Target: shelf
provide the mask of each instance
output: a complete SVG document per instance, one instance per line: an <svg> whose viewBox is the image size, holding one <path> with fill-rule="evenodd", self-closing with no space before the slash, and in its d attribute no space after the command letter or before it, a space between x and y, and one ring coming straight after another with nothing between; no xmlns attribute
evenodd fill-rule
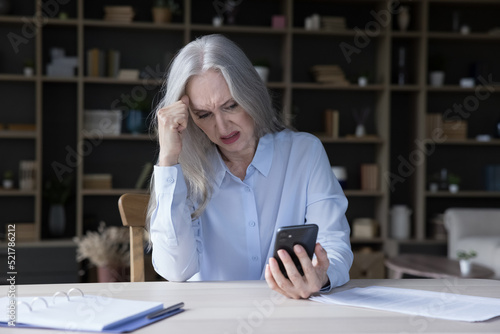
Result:
<svg viewBox="0 0 500 334"><path fill-rule="evenodd" d="M391 90L397 92L417 92L422 88L418 85L413 84L403 85L396 85L394 84L390 86L390 88Z"/></svg>
<svg viewBox="0 0 500 334"><path fill-rule="evenodd" d="M53 82L64 83L77 83L79 78L77 76L71 77L59 77L47 76L43 76L42 79L43 82L47 82L49 83Z"/></svg>
<svg viewBox="0 0 500 334"><path fill-rule="evenodd" d="M384 88L384 86L380 84L375 84L364 86L360 86L356 84L344 85L339 85L323 83L292 83L292 89L319 90L341 90L364 91L382 91Z"/></svg>
<svg viewBox="0 0 500 334"><path fill-rule="evenodd" d="M404 39L414 38L417 39L421 37L422 35L421 31L408 31L404 32L400 31L393 31L392 30L391 35L393 38Z"/></svg>
<svg viewBox="0 0 500 334"><path fill-rule="evenodd" d="M500 41L500 34L476 33L463 34L452 32L429 32L428 37L431 41L432 39L441 40L464 41Z"/></svg>
<svg viewBox="0 0 500 334"><path fill-rule="evenodd" d="M37 195L37 191L35 190L26 190L12 189L8 189L8 190L0 188L0 196L11 197L15 197L13 196L19 197L24 196L28 197L29 196L35 196Z"/></svg>
<svg viewBox="0 0 500 334"><path fill-rule="evenodd" d="M10 81L29 82L35 82L37 78L36 76L31 76L29 77L22 74L0 74L0 81Z"/></svg>
<svg viewBox="0 0 500 334"><path fill-rule="evenodd" d="M120 196L126 193L137 193L144 194L148 193L148 189L128 189L125 188L121 189L84 189L81 191L82 195L87 196Z"/></svg>
<svg viewBox="0 0 500 334"><path fill-rule="evenodd" d="M316 136L320 139L322 143L335 144L383 144L383 139L377 136L371 136L357 137L351 136L347 137L333 138L325 136L320 134L316 134Z"/></svg>
<svg viewBox="0 0 500 334"><path fill-rule="evenodd" d="M489 92L494 91L491 93L500 93L500 86L487 86L478 86L467 88L462 87L458 85L445 85L443 86L437 87L431 86L427 86L426 88L428 92L448 92L452 93L461 92L465 93L470 92L474 92L480 87L483 89L485 89Z"/></svg>
<svg viewBox="0 0 500 334"><path fill-rule="evenodd" d="M464 191L460 190L460 191L456 193L452 193L448 191L444 191L432 192L426 191L425 196L429 198L500 198L500 191Z"/></svg>
<svg viewBox="0 0 500 334"><path fill-rule="evenodd" d="M36 132L34 131L16 131L4 130L0 130L0 138L22 139L35 139L36 137Z"/></svg>
<svg viewBox="0 0 500 334"><path fill-rule="evenodd" d="M351 37L355 36L359 33L354 30L349 29L341 30L320 30L322 29L316 30L307 30L304 28L293 28L292 33L296 35L304 35L327 36ZM370 36L370 40L372 38L378 38L383 37L387 34L383 32L381 32L373 36Z"/></svg>
<svg viewBox="0 0 500 334"><path fill-rule="evenodd" d="M251 33L262 34L281 35L285 35L287 30L285 29L279 29L270 27L262 26L223 26L217 27L212 25L198 24L191 24L190 27L192 30L201 31L205 31L215 33Z"/></svg>
<svg viewBox="0 0 500 334"><path fill-rule="evenodd" d="M121 134L119 135L105 135L99 136L87 135L83 135L84 140L85 139L95 139L100 140L98 139L109 140L127 140L148 141L156 141L156 139L153 135L147 134Z"/></svg>
<svg viewBox="0 0 500 334"><path fill-rule="evenodd" d="M136 85L161 86L163 83L163 79L145 79L147 78L132 80L120 79L116 78L104 77L84 77L83 79L84 83L101 84L111 84L116 85L114 84L125 85Z"/></svg>
<svg viewBox="0 0 500 334"><path fill-rule="evenodd" d="M488 141L480 141L473 139L466 139L462 140L456 139L446 139L445 141L441 142L437 142L431 139L425 139L423 142L426 144L446 145L467 146L500 146L500 139L492 139Z"/></svg>
<svg viewBox="0 0 500 334"><path fill-rule="evenodd" d="M79 20L74 18L63 19L51 18L44 18L43 20L47 22L46 24L48 25L63 26L77 26L79 22Z"/></svg>
<svg viewBox="0 0 500 334"><path fill-rule="evenodd" d="M377 237L378 238L351 238L350 240L351 244L381 244L385 241L381 238Z"/></svg>
<svg viewBox="0 0 500 334"><path fill-rule="evenodd" d="M96 20L87 19L83 20L83 27L109 28L131 29L146 30L165 30L178 31L183 32L186 26L184 24L180 23L157 24L152 22L147 22L133 21L129 23L127 22L117 22L101 20Z"/></svg>
<svg viewBox="0 0 500 334"><path fill-rule="evenodd" d="M6 23L25 24L26 16L5 15L0 15L0 24L5 23ZM33 17L32 15L31 17Z"/></svg>
<svg viewBox="0 0 500 334"><path fill-rule="evenodd" d="M381 191L363 190L350 190L348 189L343 191L346 197L381 197L385 194Z"/></svg>

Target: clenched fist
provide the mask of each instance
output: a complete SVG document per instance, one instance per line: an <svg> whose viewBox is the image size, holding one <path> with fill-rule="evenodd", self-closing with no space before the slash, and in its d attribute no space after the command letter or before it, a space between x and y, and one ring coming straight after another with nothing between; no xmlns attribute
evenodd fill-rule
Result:
<svg viewBox="0 0 500 334"><path fill-rule="evenodd" d="M178 159L182 149L182 133L187 127L189 116L189 97L185 94L180 100L168 106L161 109L157 112L158 130L160 150L158 162L159 166L172 166L178 164Z"/></svg>

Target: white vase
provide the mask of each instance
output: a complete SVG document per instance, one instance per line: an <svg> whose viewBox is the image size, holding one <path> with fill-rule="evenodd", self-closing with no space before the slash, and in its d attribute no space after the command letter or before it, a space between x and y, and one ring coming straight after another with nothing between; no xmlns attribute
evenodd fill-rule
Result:
<svg viewBox="0 0 500 334"><path fill-rule="evenodd" d="M255 69L262 80L265 84L268 80L269 70L269 68L265 66L254 66Z"/></svg>
<svg viewBox="0 0 500 334"><path fill-rule="evenodd" d="M358 124L356 127L355 132L355 136L357 137L361 137L365 136L366 132L365 128L363 124Z"/></svg>
<svg viewBox="0 0 500 334"><path fill-rule="evenodd" d="M390 214L391 218L391 237L395 239L406 239L410 238L411 234L411 226L410 217L412 213L411 209L404 205L394 205L391 210Z"/></svg>
<svg viewBox="0 0 500 334"><path fill-rule="evenodd" d="M449 184L449 191L452 193L457 193L459 190L459 185L457 184Z"/></svg>
<svg viewBox="0 0 500 334"><path fill-rule="evenodd" d="M407 6L401 6L400 9L400 11L397 18L398 26L401 31L406 31L408 28L410 20L409 7Z"/></svg>
<svg viewBox="0 0 500 334"><path fill-rule="evenodd" d="M66 222L65 209L62 204L51 204L49 211L49 231L51 236L56 237L62 236L64 234Z"/></svg>
<svg viewBox="0 0 500 334"><path fill-rule="evenodd" d="M460 267L460 271L463 276L467 276L470 274L472 265L471 260L467 259L463 259L459 260Z"/></svg>
<svg viewBox="0 0 500 334"><path fill-rule="evenodd" d="M443 71L431 71L429 74L430 85L436 87L443 86L445 78L445 72Z"/></svg>

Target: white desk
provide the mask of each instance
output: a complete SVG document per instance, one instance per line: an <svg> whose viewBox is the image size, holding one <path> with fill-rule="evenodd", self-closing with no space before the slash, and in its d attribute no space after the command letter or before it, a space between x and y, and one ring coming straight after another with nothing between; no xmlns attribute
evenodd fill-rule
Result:
<svg viewBox="0 0 500 334"><path fill-rule="evenodd" d="M234 333L376 333L500 333L500 317L485 322L473 323L441 320L368 309L324 304L307 300L293 300L287 299L271 291L264 281L239 282L174 283L170 282L73 284L17 285L18 296L50 295L59 290L66 291L72 287L78 287L88 294L99 294L119 298L161 301L167 305L176 303L181 301L185 302L185 312L143 328L133 333L215 333L219 334ZM445 279L359 280L353 280L337 290L375 285L408 288L500 298L500 281L490 280L449 278ZM1 332L19 334L52 333L56 331L17 328L13 329L1 328ZM8 286L0 286L0 294L6 297Z"/></svg>

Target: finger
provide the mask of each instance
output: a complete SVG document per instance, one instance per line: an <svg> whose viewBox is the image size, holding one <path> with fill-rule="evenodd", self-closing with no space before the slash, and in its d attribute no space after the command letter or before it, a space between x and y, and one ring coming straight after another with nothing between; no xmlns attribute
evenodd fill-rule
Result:
<svg viewBox="0 0 500 334"><path fill-rule="evenodd" d="M183 95L181 98L181 100L188 108L189 106L190 101L188 96L187 95Z"/></svg>
<svg viewBox="0 0 500 334"><path fill-rule="evenodd" d="M281 271L278 264L277 260L274 258L270 258L269 263L266 267L265 276L269 286L275 291L280 293L290 298L295 298L291 294L287 292L286 288L284 288L285 284L282 283L288 281L284 276Z"/></svg>
<svg viewBox="0 0 500 334"><path fill-rule="evenodd" d="M320 243L317 243L315 247L315 253L317 261L317 264L314 266L317 268L321 268L325 270L325 272L328 268L330 263L329 262L327 251L322 247Z"/></svg>
<svg viewBox="0 0 500 334"><path fill-rule="evenodd" d="M287 251L281 249L277 252L281 260L282 261L289 279L293 285L294 286L299 286L303 284L303 278L302 276L298 270L292 258Z"/></svg>

